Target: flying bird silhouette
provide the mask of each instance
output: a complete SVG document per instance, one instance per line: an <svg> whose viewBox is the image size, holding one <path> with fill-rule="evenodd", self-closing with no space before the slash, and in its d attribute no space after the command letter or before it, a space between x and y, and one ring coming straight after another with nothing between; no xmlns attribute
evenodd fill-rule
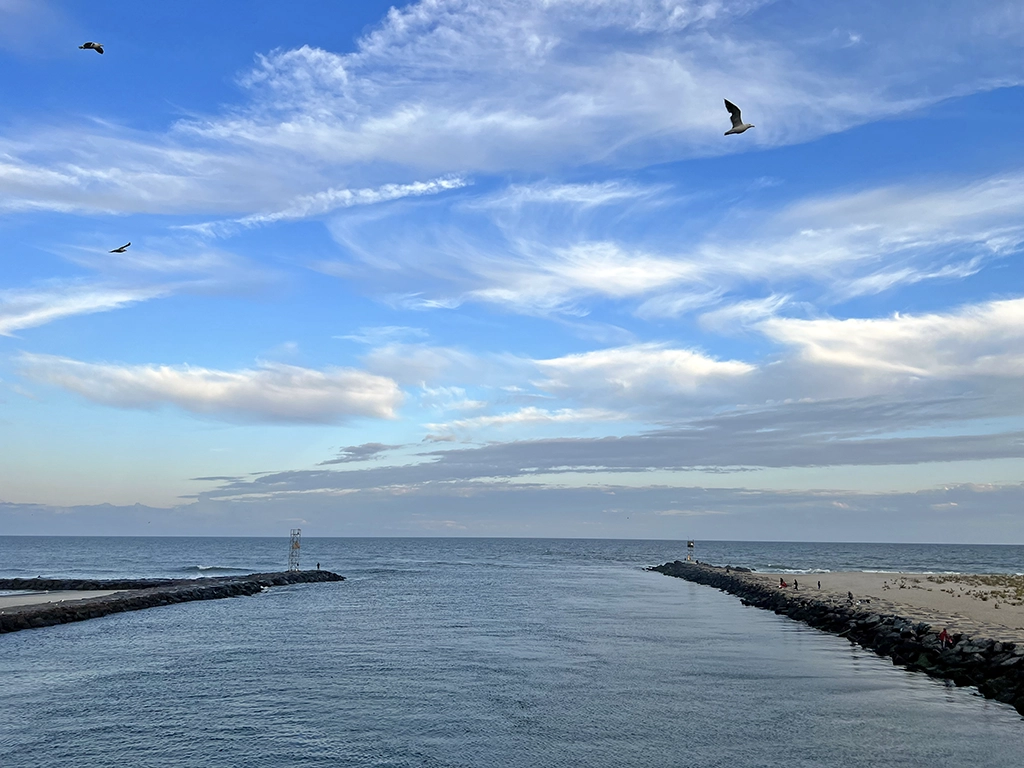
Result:
<svg viewBox="0 0 1024 768"><path fill-rule="evenodd" d="M732 128L723 135L738 134L742 133L751 128L756 127L752 124L744 123L742 119L740 109L735 105L726 99L724 102L726 107L730 114L731 118Z"/></svg>
<svg viewBox="0 0 1024 768"><path fill-rule="evenodd" d="M112 250L108 253L124 253L131 244L130 240L129 242L122 246L118 248Z"/></svg>
<svg viewBox="0 0 1024 768"><path fill-rule="evenodd" d="M81 49L89 49L97 51L100 55L104 53L103 44L89 41L91 42L86 42L78 47Z"/></svg>

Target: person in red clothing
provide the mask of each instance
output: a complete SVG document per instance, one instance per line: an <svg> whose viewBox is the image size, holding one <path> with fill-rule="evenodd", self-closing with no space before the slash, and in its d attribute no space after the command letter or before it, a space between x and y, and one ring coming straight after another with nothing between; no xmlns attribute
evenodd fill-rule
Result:
<svg viewBox="0 0 1024 768"><path fill-rule="evenodd" d="M784 588L788 587L788 585L781 576L780 579L780 585L779 583L780 588Z"/></svg>
<svg viewBox="0 0 1024 768"><path fill-rule="evenodd" d="M943 628L938 637L939 643L940 641L940 645L944 650L949 640L949 636L946 628Z"/></svg>

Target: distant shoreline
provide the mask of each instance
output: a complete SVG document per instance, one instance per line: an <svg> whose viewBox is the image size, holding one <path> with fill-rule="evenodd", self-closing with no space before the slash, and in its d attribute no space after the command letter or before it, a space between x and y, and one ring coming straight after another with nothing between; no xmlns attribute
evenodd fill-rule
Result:
<svg viewBox="0 0 1024 768"><path fill-rule="evenodd" d="M957 686L976 686L982 695L1012 705L1024 716L1024 612L1021 577L972 575L961 576L851 572L778 575L677 560L647 569L716 588L740 597L744 604L772 611L835 634L892 659L893 663L937 677L952 680Z"/></svg>
<svg viewBox="0 0 1024 768"><path fill-rule="evenodd" d="M0 590L18 591L23 594L0 597L0 634L96 618L111 614L197 600L218 599L256 594L269 587L282 585L342 581L344 577L330 571L313 570L309 571L291 571L198 579L146 579L124 580L65 579L0 579ZM39 592L38 600L26 603L26 593Z"/></svg>

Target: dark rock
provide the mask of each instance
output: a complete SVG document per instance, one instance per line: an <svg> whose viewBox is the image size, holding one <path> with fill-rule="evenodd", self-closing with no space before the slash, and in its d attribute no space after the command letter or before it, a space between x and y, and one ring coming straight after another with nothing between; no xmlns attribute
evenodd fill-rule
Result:
<svg viewBox="0 0 1024 768"><path fill-rule="evenodd" d="M885 616L860 610L854 605L839 606L809 597L805 594L781 590L743 576L747 570L730 565L729 572L709 565L677 561L646 569L713 587L737 596L744 605L770 610L847 638L852 642L891 659L895 664L939 678L950 680L957 686L977 686L981 694L1012 705L1024 715L1024 647L987 638L970 638L959 633L951 635L946 648L938 639L938 633L928 624L897 616Z"/></svg>
<svg viewBox="0 0 1024 768"><path fill-rule="evenodd" d="M119 590L116 594L67 603L46 603L12 607L0 613L0 634L10 632L93 618L115 613L195 600L204 600L258 594L265 586L340 581L345 578L329 571L314 570L183 580L159 579L115 580L39 579L0 579L0 590L80 591Z"/></svg>

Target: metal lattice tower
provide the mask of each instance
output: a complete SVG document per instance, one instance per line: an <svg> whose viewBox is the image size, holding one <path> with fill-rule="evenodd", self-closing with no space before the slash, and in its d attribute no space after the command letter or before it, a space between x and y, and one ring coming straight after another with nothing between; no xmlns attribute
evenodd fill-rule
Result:
<svg viewBox="0 0 1024 768"><path fill-rule="evenodd" d="M288 571L296 571L300 570L301 529L296 528L290 530L290 541L288 567Z"/></svg>

